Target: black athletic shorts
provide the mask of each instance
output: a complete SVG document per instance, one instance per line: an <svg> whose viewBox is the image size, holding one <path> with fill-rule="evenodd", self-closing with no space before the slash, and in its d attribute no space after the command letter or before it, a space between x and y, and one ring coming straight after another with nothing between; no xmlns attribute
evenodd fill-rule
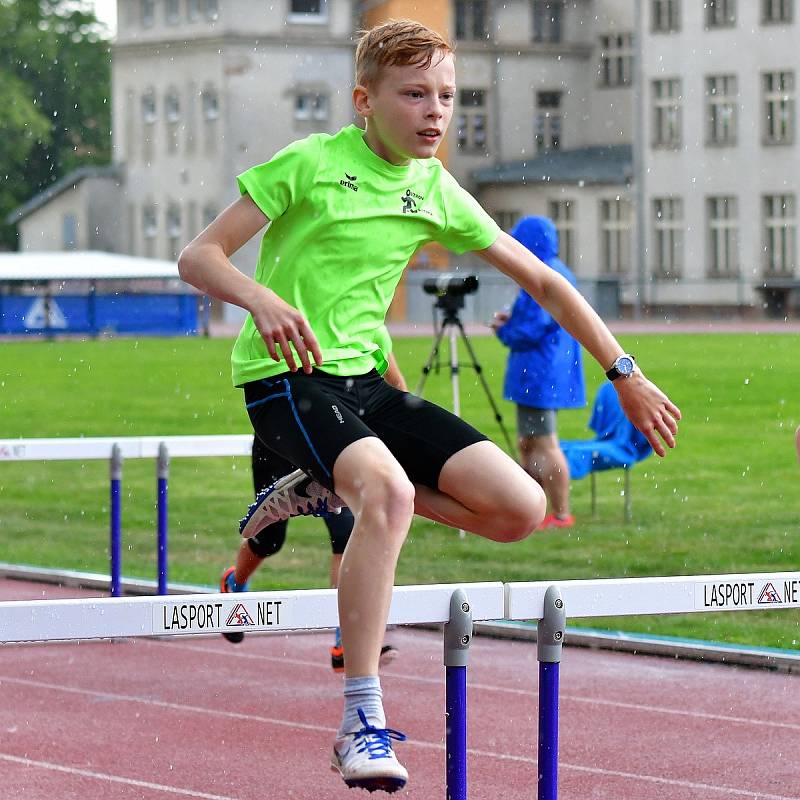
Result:
<svg viewBox="0 0 800 800"><path fill-rule="evenodd" d="M295 466L267 448L256 436L253 443L251 460L254 491L255 495L278 479L295 470ZM247 541L252 553L261 558L266 558L279 552L285 542L287 530L288 520L281 520L265 527ZM349 509L344 507L339 514L324 517L324 521L328 530L332 553L336 555L343 554L354 525L354 518Z"/></svg>
<svg viewBox="0 0 800 800"><path fill-rule="evenodd" d="M302 372L290 372L244 385L246 406L256 435L271 450L333 490L333 467L340 453L350 444L363 438L375 436L381 439L404 469L411 482L437 489L440 472L449 458L465 447L488 438L451 413L429 402L391 386L374 370L365 375L348 377L333 376L316 369L310 376Z"/></svg>

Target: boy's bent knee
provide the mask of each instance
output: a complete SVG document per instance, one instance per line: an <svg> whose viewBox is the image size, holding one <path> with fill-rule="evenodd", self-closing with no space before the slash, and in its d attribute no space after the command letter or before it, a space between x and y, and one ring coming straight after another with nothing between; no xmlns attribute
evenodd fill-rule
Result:
<svg viewBox="0 0 800 800"><path fill-rule="evenodd" d="M497 540L504 543L508 543L520 541L526 538L539 527L545 516L546 508L546 502L543 495L541 498L532 499L528 502L517 507L508 509L496 516L497 534Z"/></svg>

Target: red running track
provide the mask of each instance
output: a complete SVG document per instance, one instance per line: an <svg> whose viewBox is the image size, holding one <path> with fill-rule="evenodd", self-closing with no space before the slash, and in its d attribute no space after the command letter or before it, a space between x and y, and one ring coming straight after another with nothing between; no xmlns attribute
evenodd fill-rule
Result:
<svg viewBox="0 0 800 800"><path fill-rule="evenodd" d="M222 800L350 800L367 795L348 789L328 767L329 750L341 710L340 679L328 666L329 633L252 635L237 647L216 636L0 647L0 776L5 796L39 800L86 798L157 800L180 797ZM796 676L699 663L566 648L561 670L560 800L715 800L719 799L800 800L800 684ZM537 667L535 644L477 637L472 645L469 671L469 795L472 800L531 800L536 797ZM440 633L396 628L390 635L401 656L382 676L389 725L410 735L397 749L410 774L409 785L394 797L444 800L444 673ZM1 599L91 595L87 593L0 580Z"/></svg>

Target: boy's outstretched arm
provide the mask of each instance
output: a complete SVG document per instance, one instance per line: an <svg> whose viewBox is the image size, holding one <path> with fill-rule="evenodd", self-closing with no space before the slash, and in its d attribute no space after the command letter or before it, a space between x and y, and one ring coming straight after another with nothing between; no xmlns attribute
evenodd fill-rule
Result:
<svg viewBox="0 0 800 800"><path fill-rule="evenodd" d="M319 345L304 316L269 289L259 284L238 270L229 258L270 221L248 195L243 195L224 211L181 252L178 262L180 276L183 280L215 298L240 306L250 312L272 358L276 361L285 358L288 368L294 373L298 368L289 343L293 345L302 363L303 370L308 373L312 372L309 350L318 366L323 360Z"/></svg>
<svg viewBox="0 0 800 800"><path fill-rule="evenodd" d="M506 233L501 233L493 245L477 254L510 277L524 289L585 347L605 371L609 369L616 358L625 352L605 324L580 294L567 280L544 264L522 245ZM613 382L626 416L644 435L659 456L665 456L664 443L671 448L675 446L675 435L678 429L677 422L681 417L680 411L658 387L647 379L638 366L630 378L621 377Z"/></svg>

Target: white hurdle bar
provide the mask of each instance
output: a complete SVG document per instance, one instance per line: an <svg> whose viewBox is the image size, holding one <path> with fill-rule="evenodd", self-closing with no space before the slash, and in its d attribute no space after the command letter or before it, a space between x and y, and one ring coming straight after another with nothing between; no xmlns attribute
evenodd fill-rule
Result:
<svg viewBox="0 0 800 800"><path fill-rule="evenodd" d="M204 634L238 631L266 631L311 630L336 627L338 623L337 591L333 589L189 595L153 596L129 598L68 599L0 602L0 643ZM446 623L451 619L450 605L453 592L461 588L468 598L473 620L502 620L504 608L504 588L501 582L486 583L416 586L394 587L388 624Z"/></svg>
<svg viewBox="0 0 800 800"><path fill-rule="evenodd" d="M516 582L506 584L506 599L505 618L509 620L523 620L540 619L544 616L545 594L548 588L555 584L561 593L566 614L571 618L749 610L772 610L800 608L800 572L764 573L587 580Z"/></svg>
<svg viewBox="0 0 800 800"><path fill-rule="evenodd" d="M171 457L246 456L250 456L253 438L252 434L229 435L181 436L106 437L77 437L25 439L0 439L0 461L78 460L83 461L109 459L113 445L119 445L122 458L157 458L160 446L165 444Z"/></svg>

